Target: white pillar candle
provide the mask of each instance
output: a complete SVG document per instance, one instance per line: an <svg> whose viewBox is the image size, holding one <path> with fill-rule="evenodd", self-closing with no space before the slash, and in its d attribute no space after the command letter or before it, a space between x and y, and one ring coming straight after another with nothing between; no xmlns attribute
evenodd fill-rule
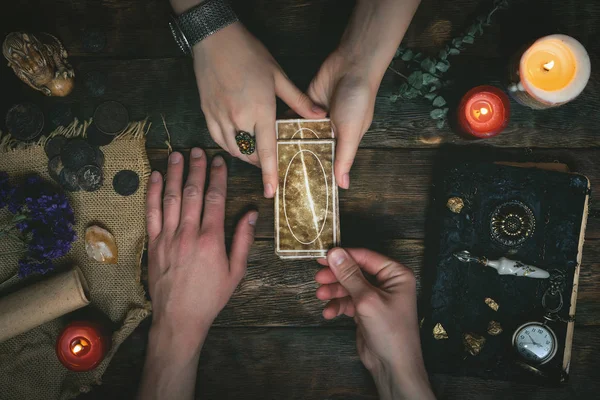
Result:
<svg viewBox="0 0 600 400"><path fill-rule="evenodd" d="M583 91L590 77L591 67L589 55L581 43L571 37L559 34L539 38L521 54L517 55L511 66L511 83L508 89L512 96L520 103L534 109L544 109L561 105L573 100Z"/></svg>

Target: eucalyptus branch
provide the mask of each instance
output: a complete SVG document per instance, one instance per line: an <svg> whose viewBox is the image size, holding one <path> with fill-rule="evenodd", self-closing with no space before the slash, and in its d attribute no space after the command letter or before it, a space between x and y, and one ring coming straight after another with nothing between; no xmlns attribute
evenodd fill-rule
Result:
<svg viewBox="0 0 600 400"><path fill-rule="evenodd" d="M448 112L447 102L439 93L442 88L449 84L441 79L451 66L448 57L459 55L464 48L464 44L473 44L476 37L483 35L485 26L491 25L491 20L496 11L508 8L510 0L494 0L493 7L487 14L477 17L475 22L466 29L465 33L453 39L442 49L438 52L437 57L429 57L423 58L423 53L415 52L400 45L393 60L403 60L407 68L412 72L406 76L389 65L389 69L406 80L399 88L398 93L391 96L390 101L395 102L398 98L407 99L422 97L430 101L434 109L430 112L430 117L437 121L437 127L442 128L445 124Z"/></svg>

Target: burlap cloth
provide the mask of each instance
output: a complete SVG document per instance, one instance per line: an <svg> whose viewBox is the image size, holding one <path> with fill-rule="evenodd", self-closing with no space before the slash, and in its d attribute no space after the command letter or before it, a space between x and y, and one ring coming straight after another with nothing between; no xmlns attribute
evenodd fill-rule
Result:
<svg viewBox="0 0 600 400"><path fill-rule="evenodd" d="M112 338L112 348L99 366L93 371L81 373L68 371L58 360L55 351L55 342L58 334L69 320L68 315L49 322L0 344L0 400L25 399L69 399L90 390L92 384L101 384L101 378L120 345L150 312L150 304L146 301L144 290L140 282L140 265L145 239L145 206L146 184L150 170L145 148L146 121L131 124L128 130L102 149L105 155L104 175L105 183L99 191L91 193L82 191L68 194L75 216L75 227L78 237L67 257L57 264L63 266L78 265L89 283L91 306L113 321L115 328ZM47 159L43 147L43 138L38 144L19 148L5 136L0 144L0 171L6 171L15 182L23 175L36 173L51 182L47 170ZM85 228L91 224L98 224L109 230L116 239L119 251L118 265L105 265L88 258L83 242ZM122 169L129 169L139 173L140 186L136 193L127 197L120 196L113 190L112 181L115 174ZM20 253L0 255L0 282L4 282L15 274ZM89 123L80 124L76 121L71 126L54 131L52 135L83 136ZM10 250L13 242L0 239L0 254ZM7 214L6 210L0 212L0 223L6 220ZM91 310L83 308L84 315ZM16 282L21 286L27 282Z"/></svg>

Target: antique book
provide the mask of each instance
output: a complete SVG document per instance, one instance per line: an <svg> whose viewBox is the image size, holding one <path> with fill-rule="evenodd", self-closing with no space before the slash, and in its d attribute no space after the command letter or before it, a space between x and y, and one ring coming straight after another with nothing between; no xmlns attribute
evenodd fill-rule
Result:
<svg viewBox="0 0 600 400"><path fill-rule="evenodd" d="M431 240L427 243L426 267L424 271L421 334L424 356L429 371L542 384L558 384L568 380L577 296L577 290L587 216L590 187L589 180L584 176L565 172L564 165L551 164L551 170L546 170L547 164L529 163L525 165L472 162L440 168L440 176L434 177L435 187L429 215ZM502 257L548 271L550 278L536 279L525 276L501 275L491 265ZM544 342L532 336L539 332L520 330L525 326L537 326ZM478 262L462 259L457 255L465 251L479 258ZM547 349L548 355L536 360L537 353L543 355Z"/></svg>
<svg viewBox="0 0 600 400"><path fill-rule="evenodd" d="M338 245L340 240L338 200L338 190L333 171L335 152L335 140L331 139L331 127L327 120L315 121L291 120L293 121L278 121L278 137L277 148L279 183L275 199L275 222L276 254L282 258L324 258L328 250ZM315 137L329 137L329 139L315 139ZM311 139L304 137L309 132Z"/></svg>

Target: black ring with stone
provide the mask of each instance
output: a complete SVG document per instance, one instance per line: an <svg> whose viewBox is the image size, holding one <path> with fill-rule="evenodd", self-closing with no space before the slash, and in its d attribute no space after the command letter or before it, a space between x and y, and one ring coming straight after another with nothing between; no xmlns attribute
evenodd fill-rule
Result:
<svg viewBox="0 0 600 400"><path fill-rule="evenodd" d="M241 153L245 155L250 155L254 153L256 148L256 142L254 137L247 132L243 131L239 131L235 138L237 145Z"/></svg>

